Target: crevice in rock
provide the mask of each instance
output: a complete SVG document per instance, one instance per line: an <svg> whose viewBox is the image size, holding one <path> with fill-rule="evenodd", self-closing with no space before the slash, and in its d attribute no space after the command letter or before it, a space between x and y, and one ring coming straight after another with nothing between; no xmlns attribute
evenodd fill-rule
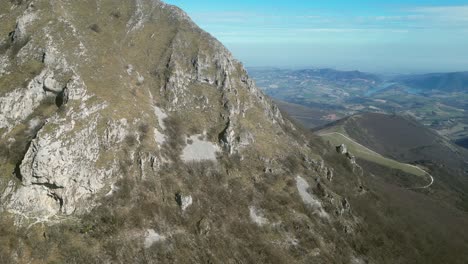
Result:
<svg viewBox="0 0 468 264"><path fill-rule="evenodd" d="M20 166L22 162L23 159L21 159L18 163L17 162L15 166L14 173L15 177L22 182L23 181L23 177L20 170ZM29 147L28 145L27 150Z"/></svg>
<svg viewBox="0 0 468 264"><path fill-rule="evenodd" d="M18 160L15 165L14 174L16 178L22 182L23 180L23 176L21 173L20 167L28 150L29 149L33 139L35 136L36 135L29 140L28 140L24 148L20 154L21 156Z"/></svg>
<svg viewBox="0 0 468 264"><path fill-rule="evenodd" d="M45 186L46 188L55 190L56 189L63 189L64 187L56 185L57 184L51 183L32 183L32 185Z"/></svg>
<svg viewBox="0 0 468 264"><path fill-rule="evenodd" d="M223 143L228 143L227 140L227 136L226 136L228 132L229 126L230 128L230 124L231 122L229 118L224 128L221 133L218 134L218 142Z"/></svg>
<svg viewBox="0 0 468 264"><path fill-rule="evenodd" d="M9 31L8 36L11 42L15 41L14 40L15 32L14 30L10 32Z"/></svg>
<svg viewBox="0 0 468 264"><path fill-rule="evenodd" d="M56 106L59 108L66 104L68 102L69 96L68 88L67 87L63 87L65 88L60 92L57 95L55 101Z"/></svg>
<svg viewBox="0 0 468 264"><path fill-rule="evenodd" d="M49 193L48 196L52 197L55 201L59 203L60 207L60 212L62 211L63 205L64 203L63 198L58 195L59 194L53 193Z"/></svg>
<svg viewBox="0 0 468 264"><path fill-rule="evenodd" d="M179 192L175 194L175 200L176 202L179 206L180 208L182 205L182 197L181 192L180 194Z"/></svg>
<svg viewBox="0 0 468 264"><path fill-rule="evenodd" d="M41 124L36 127L31 131L31 135L27 138L27 141L24 147L19 154L20 157L15 164L15 168L13 173L18 180L23 181L23 174L22 176L20 167L25 156L31 145L32 141L36 138L38 133L43 127L45 123L46 122L41 122Z"/></svg>

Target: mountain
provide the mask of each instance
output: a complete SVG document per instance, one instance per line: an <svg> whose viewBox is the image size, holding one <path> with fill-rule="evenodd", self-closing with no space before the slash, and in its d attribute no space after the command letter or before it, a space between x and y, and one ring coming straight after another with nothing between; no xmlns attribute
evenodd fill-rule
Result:
<svg viewBox="0 0 468 264"><path fill-rule="evenodd" d="M352 71L342 71L331 69L326 68L324 69L306 69L295 71L298 75L321 78L331 81L363 82L368 83L366 82L373 83L378 83L383 80L378 76L370 73L361 72L356 70Z"/></svg>
<svg viewBox="0 0 468 264"><path fill-rule="evenodd" d="M157 0L106 0L88 1L23 0L0 1L0 263L357 263L465 263L468 258L467 218L465 212L442 202L437 195L426 194L433 189L411 190L388 181L381 181L355 159L288 119L252 81L243 67L220 42L202 30L180 9Z"/></svg>
<svg viewBox="0 0 468 264"><path fill-rule="evenodd" d="M82 1L25 0L0 2L0 205L0 263L312 263L361 263L371 257L357 251L352 241L360 240L359 219L351 210L347 197L359 194L357 177L347 163L333 164L340 155L312 135L295 127L255 85L242 66L221 43L195 25L185 13L178 8L156 0L112 0ZM341 190L341 186L348 186L350 190Z"/></svg>
<svg viewBox="0 0 468 264"><path fill-rule="evenodd" d="M416 75L402 76L395 79L394 81L405 85L413 89L425 92L430 91L458 92L464 92L468 91L468 72L453 72L451 73L432 73L428 74Z"/></svg>

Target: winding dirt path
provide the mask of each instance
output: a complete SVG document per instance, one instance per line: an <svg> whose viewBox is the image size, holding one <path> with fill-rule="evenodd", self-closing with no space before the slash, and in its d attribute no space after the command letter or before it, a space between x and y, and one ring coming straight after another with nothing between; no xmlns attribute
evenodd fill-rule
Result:
<svg viewBox="0 0 468 264"><path fill-rule="evenodd" d="M384 156L378 153L359 143L347 136L341 133L337 132L330 132L328 133L320 133L317 135L321 136L330 135L334 134L339 135L343 137L357 145L367 150L371 153L378 156L384 157ZM417 166L405 163L402 164L404 164L412 167L425 173L425 175L429 176L430 180L430 181L427 185L420 187L408 188L411 189L426 189L432 186L434 182L434 177L426 171Z"/></svg>

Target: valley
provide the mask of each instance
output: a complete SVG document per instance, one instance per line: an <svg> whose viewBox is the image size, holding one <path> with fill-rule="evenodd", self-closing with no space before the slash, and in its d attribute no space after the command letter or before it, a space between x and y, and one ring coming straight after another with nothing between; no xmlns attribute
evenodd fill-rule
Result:
<svg viewBox="0 0 468 264"><path fill-rule="evenodd" d="M426 126L437 131L454 142L461 142L468 137L468 74L464 72L441 74L391 76L366 73L355 71L341 71L329 69L319 69L297 70L270 68L248 68L249 72L264 91L275 99L289 104L279 103L281 107L293 117L300 116L299 120L306 126L312 128L334 120L355 114L369 112L396 114L411 116ZM306 108L310 114L306 119L302 116Z"/></svg>

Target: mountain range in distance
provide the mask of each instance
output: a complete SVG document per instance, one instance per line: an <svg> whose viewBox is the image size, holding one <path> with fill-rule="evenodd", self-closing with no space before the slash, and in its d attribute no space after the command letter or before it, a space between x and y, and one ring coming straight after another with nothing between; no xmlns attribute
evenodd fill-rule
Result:
<svg viewBox="0 0 468 264"><path fill-rule="evenodd" d="M452 72L450 73L435 73L416 75L407 75L400 76L394 79L395 82L401 83L409 87L423 91L434 91L457 92L467 92L468 88L468 72Z"/></svg>
<svg viewBox="0 0 468 264"><path fill-rule="evenodd" d="M462 146L468 137L468 72L438 73L427 74L388 76L357 71L341 71L330 69L314 69L296 70L273 68L248 68L249 72L263 90L277 101L282 101L277 104L292 116L300 120L307 127L312 128L350 115L367 112L373 112L406 115L410 116ZM304 112L311 112L305 117Z"/></svg>

